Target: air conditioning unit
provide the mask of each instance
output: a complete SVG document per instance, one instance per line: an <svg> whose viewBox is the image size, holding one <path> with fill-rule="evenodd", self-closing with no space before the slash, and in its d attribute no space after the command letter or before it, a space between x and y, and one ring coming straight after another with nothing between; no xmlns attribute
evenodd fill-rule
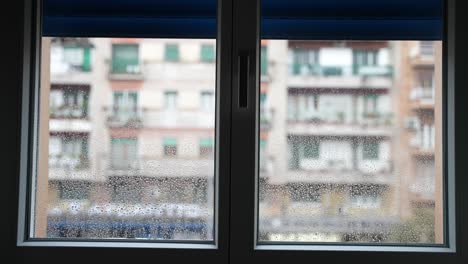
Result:
<svg viewBox="0 0 468 264"><path fill-rule="evenodd" d="M415 130L419 127L419 119L416 117L407 117L404 122L404 125L406 129Z"/></svg>

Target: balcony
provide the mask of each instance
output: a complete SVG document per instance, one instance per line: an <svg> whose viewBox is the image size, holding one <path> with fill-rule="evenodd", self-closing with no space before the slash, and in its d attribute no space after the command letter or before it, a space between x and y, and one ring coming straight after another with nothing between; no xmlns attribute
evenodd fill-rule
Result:
<svg viewBox="0 0 468 264"><path fill-rule="evenodd" d="M140 112L136 111L127 111L115 110L110 114L107 119L107 125L111 128L140 128L143 126L142 115Z"/></svg>
<svg viewBox="0 0 468 264"><path fill-rule="evenodd" d="M288 133L291 135L305 135L328 136L390 136L391 134L392 116L389 114L387 115L375 113L369 113L367 114L363 114L361 120L353 122L347 122L343 120L327 120L319 118L319 117L307 119L289 119L287 126Z"/></svg>
<svg viewBox="0 0 468 264"><path fill-rule="evenodd" d="M120 203L93 203L89 201L73 200L62 201L51 206L48 211L48 216L56 218L68 216L74 216L75 221L79 222L80 218L83 220L89 220L89 218L102 218L108 221L111 219L128 219L140 221L146 218L154 221L155 218L173 219L175 218L179 220L184 219L212 219L213 212L206 206L197 204L183 203L134 204Z"/></svg>
<svg viewBox="0 0 468 264"><path fill-rule="evenodd" d="M53 119L86 119L87 117L87 112L85 111L85 107L76 105L71 105L73 106L52 107L50 110L50 118Z"/></svg>
<svg viewBox="0 0 468 264"><path fill-rule="evenodd" d="M86 119L50 119L49 122L49 130L50 132L71 133L87 133L91 132L92 126L90 121Z"/></svg>
<svg viewBox="0 0 468 264"><path fill-rule="evenodd" d="M427 66L433 66L434 64L434 45L432 41L422 41L417 44L419 45L413 46L410 50L410 57L411 63L414 67Z"/></svg>
<svg viewBox="0 0 468 264"><path fill-rule="evenodd" d="M85 180L96 181L97 179L96 175L91 172L91 166L90 161L87 157L83 156L76 156L70 155L60 154L58 155L50 155L48 163L49 165L48 176L49 180Z"/></svg>
<svg viewBox="0 0 468 264"><path fill-rule="evenodd" d="M411 105L413 109L434 109L435 97L434 92L435 94L434 88L428 87L429 88L417 87L411 90L410 97L411 101Z"/></svg>
<svg viewBox="0 0 468 264"><path fill-rule="evenodd" d="M197 128L214 129L215 121L215 113L211 112L205 112L197 109L195 110L143 110L144 123L145 127L164 128L186 128L188 129Z"/></svg>
<svg viewBox="0 0 468 264"><path fill-rule="evenodd" d="M260 129L263 130L270 130L272 127L273 112L264 108L261 108L260 111Z"/></svg>
<svg viewBox="0 0 468 264"><path fill-rule="evenodd" d="M169 158L163 157L157 158L141 157L136 159L126 160L113 160L109 158L103 160L104 164L100 165L104 168L107 168L105 173L107 177L120 176L132 176L172 178L184 177L205 178L212 178L214 173L214 159L201 159L196 157L192 158Z"/></svg>
<svg viewBox="0 0 468 264"><path fill-rule="evenodd" d="M395 180L390 170L383 169L375 172L375 173L364 172L356 169L350 169L344 168L340 169L330 168L319 170L306 170L302 169L292 170L288 170L287 175L288 182L297 182L316 183L339 184L390 184Z"/></svg>
<svg viewBox="0 0 468 264"><path fill-rule="evenodd" d="M279 240L286 241L291 237L291 233L299 235L308 236L314 235L317 236L321 233L349 233L387 233L393 225L398 223L398 218L389 216L381 217L378 216L356 217L340 215L336 216L328 216L319 214L308 217L286 215L285 217L262 217L258 220L261 227L261 232L264 232L277 235ZM336 237L337 241L334 242L340 242L342 237ZM319 238L319 241L323 242L323 238ZM293 239L297 241L295 237Z"/></svg>
<svg viewBox="0 0 468 264"><path fill-rule="evenodd" d="M391 66L328 66L308 65L302 66L298 69L295 68L299 67L293 65L292 68L291 74L288 78L288 86L298 88L307 88L316 87L324 89L328 88L339 89L360 89L364 88L371 89L389 89L392 85L392 78L393 70Z"/></svg>
<svg viewBox="0 0 468 264"><path fill-rule="evenodd" d="M435 151L434 145L435 145L434 139L426 138L422 139L420 134L418 131L417 134L410 139L411 152L414 156L423 158L428 157L434 157Z"/></svg>
<svg viewBox="0 0 468 264"><path fill-rule="evenodd" d="M136 81L145 79L144 78L144 70L142 64L137 64L139 65L126 65L125 67L121 68L111 68L111 69L108 76L109 80L117 81L122 80L136 80Z"/></svg>

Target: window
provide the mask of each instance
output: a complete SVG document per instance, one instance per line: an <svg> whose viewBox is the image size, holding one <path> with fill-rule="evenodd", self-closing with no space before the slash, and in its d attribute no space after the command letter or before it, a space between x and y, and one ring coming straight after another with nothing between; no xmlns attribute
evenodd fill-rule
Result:
<svg viewBox="0 0 468 264"><path fill-rule="evenodd" d="M125 170L136 169L138 168L137 149L138 149L137 144L137 138L111 138L111 165L112 169L120 169Z"/></svg>
<svg viewBox="0 0 468 264"><path fill-rule="evenodd" d="M164 138L163 146L164 150L164 156L167 157L175 157L177 154L177 139L173 138Z"/></svg>
<svg viewBox="0 0 468 264"><path fill-rule="evenodd" d="M126 73L131 74L140 73L139 50L138 45L130 44L112 44L112 73Z"/></svg>
<svg viewBox="0 0 468 264"><path fill-rule="evenodd" d="M213 92L209 91L202 91L200 94L201 98L201 102L200 105L202 110L210 112L213 111L215 102Z"/></svg>
<svg viewBox="0 0 468 264"><path fill-rule="evenodd" d="M276 1L224 1L216 7L207 3L144 1L135 0L131 5L123 2L109 9L108 3L74 3L66 9L53 1L44 1L38 21L25 21L24 26L39 25L31 30L39 35L31 43L39 46L25 54L23 95L21 120L21 169L18 243L28 260L30 253L42 257L42 247L50 247L50 258L68 252L64 247L74 247L76 261L88 258L93 251L120 263L137 251L142 260L151 257L170 262L233 263L249 262L268 263L314 259L319 262L381 259L409 264L417 257L423 262L461 262L460 235L464 234L464 219L464 210L458 211L464 194L454 184L454 100L453 43L445 43L447 33L441 1L398 0L391 3L333 0L328 2L292 1L287 6ZM86 38L93 47L93 72L84 74L74 71L53 72L48 57L51 37ZM88 86L88 112L86 118L50 118L49 100L53 85L68 84ZM48 155L62 142L51 137L87 138L88 168L56 167L47 164ZM412 98L412 89L419 88L417 71L433 68L433 100L421 100ZM128 63L124 70L114 72L114 46L136 46L138 63ZM218 36L216 65L202 62L200 47ZM434 56L420 56L420 40L434 41ZM121 122L113 117L125 115L126 109L137 114L139 122ZM418 120L418 125L408 128L405 121L410 117ZM81 195L67 195L68 188L75 188Z"/></svg>
<svg viewBox="0 0 468 264"><path fill-rule="evenodd" d="M137 122L141 122L139 115L138 100L138 93L131 91L113 91L113 109L112 114L109 118L109 121L114 122L117 126L119 122L121 126L129 125L132 122L136 123L132 125L136 125Z"/></svg>
<svg viewBox="0 0 468 264"><path fill-rule="evenodd" d="M164 57L165 61L170 62L175 62L179 61L179 46L176 44L166 44L165 46L165 50Z"/></svg>
<svg viewBox="0 0 468 264"><path fill-rule="evenodd" d="M267 75L268 73L268 63L267 52L267 48L266 46L262 46L261 49L261 75Z"/></svg>
<svg viewBox="0 0 468 264"><path fill-rule="evenodd" d="M320 74L321 72L319 61L319 54L318 50L314 49L299 48L293 46L291 47L292 55L292 75L311 75Z"/></svg>
<svg viewBox="0 0 468 264"><path fill-rule="evenodd" d="M70 133L65 133L59 134L51 133L50 137L49 154L49 166L55 168L59 169L59 171L63 172L67 170L80 170L87 169L89 165L88 154L88 134Z"/></svg>
<svg viewBox="0 0 468 264"><path fill-rule="evenodd" d="M320 144L318 140L313 139L309 139L305 142L304 149L304 158L309 159L318 159L320 155Z"/></svg>
<svg viewBox="0 0 468 264"><path fill-rule="evenodd" d="M202 44L201 49L201 61L204 62L214 62L215 60L215 52L214 45L208 44Z"/></svg>
<svg viewBox="0 0 468 264"><path fill-rule="evenodd" d="M421 55L430 55L428 56L434 55L434 46L432 41L420 41L420 51Z"/></svg>
<svg viewBox="0 0 468 264"><path fill-rule="evenodd" d="M164 106L166 110L173 110L177 109L177 104L178 92L176 91L167 91L165 92L164 93Z"/></svg>
<svg viewBox="0 0 468 264"><path fill-rule="evenodd" d="M213 140L210 138L202 138L199 143L200 151L200 157L204 158L209 157L211 157L213 154Z"/></svg>
<svg viewBox="0 0 468 264"><path fill-rule="evenodd" d="M379 157L379 143L377 142L364 142L363 145L363 155L363 159L368 160L377 160Z"/></svg>
<svg viewBox="0 0 468 264"><path fill-rule="evenodd" d="M377 116L378 114L378 95L372 94L368 94L363 97L364 104L364 108L363 112L365 117L367 118L371 118Z"/></svg>
<svg viewBox="0 0 468 264"><path fill-rule="evenodd" d="M53 72L44 67L41 71L44 80L40 88L43 102L48 102L49 107L40 108L40 135L41 171L37 184L42 190L36 201L44 205L35 209L34 222L38 223L31 231L31 237L49 240L61 239L68 242L75 242L78 238L107 243L115 239L142 239L164 243L175 240L190 243L213 243L214 200L214 171L215 112L214 103L215 76L214 67L207 68L200 62L193 62L189 69L156 60L150 60L146 65L151 69L162 67L168 71L160 70L153 80L128 75L127 65L139 65L139 58L146 60L154 55L153 51L165 45L165 40L157 39L131 38L122 39L114 38L64 38L62 42L54 44L57 49L62 43L85 42L94 47L93 52L96 56L92 74L83 74L77 71ZM178 109L177 96L180 90L196 96L180 102L182 110ZM204 110L197 108L199 87L213 87L203 89ZM111 66L113 75L107 74L105 54L114 54ZM172 39L172 41L197 46L201 40L195 39ZM52 44L52 39L45 36L42 40L44 47ZM51 59L49 67L54 68L59 62ZM164 89L165 83L174 86L169 90ZM49 157L42 161L44 153Z"/></svg>
<svg viewBox="0 0 468 264"><path fill-rule="evenodd" d="M77 181L60 181L62 182L58 182L59 198L63 200L83 200L88 199L89 195L89 183L85 182Z"/></svg>
<svg viewBox="0 0 468 264"><path fill-rule="evenodd" d="M89 96L89 86L71 85L61 85L55 85L51 87L49 103L50 109L50 118L86 118L88 114Z"/></svg>
<svg viewBox="0 0 468 264"><path fill-rule="evenodd" d="M91 69L91 61L90 48L88 47L66 46L64 46L64 60L71 65L85 72L89 72Z"/></svg>
<svg viewBox="0 0 468 264"><path fill-rule="evenodd" d="M353 50L353 70L354 74L360 74L362 70L363 69L367 66L377 66L378 64L378 52L375 50Z"/></svg>
<svg viewBox="0 0 468 264"><path fill-rule="evenodd" d="M409 182L413 182L418 173L416 169L419 159L432 160L441 153L431 144L441 131L441 124L429 126L435 118L440 120L441 110L432 104L421 105L412 103L411 97L413 82L420 82L410 73L424 68L440 68L435 59L422 65L407 62L411 47L418 45L419 41L316 41L267 39L268 49L275 50L274 56L269 57L271 68L276 74L270 77L266 94L275 110L275 121L269 129L260 130L257 136L260 141L267 139L270 146L267 151L261 151L259 161L270 159L275 170L259 173L259 187L263 196L258 211L258 244L298 242L323 243L329 242L350 243L424 243L441 244L441 240L434 239L444 228L432 224L432 219L442 220L442 213L435 205L441 206L442 196L433 195L426 210L430 212L421 224L424 228L408 230L403 227L419 217L418 205L421 201L414 197ZM286 71L288 50L293 52L293 62L311 66L311 50L319 50L322 74L297 76ZM393 75L379 74L368 74L364 79L352 72L352 65L371 67L379 66L378 58L387 56L387 52L393 56L389 59L397 72L408 71L405 75L399 75L397 82ZM400 128L396 120L415 115L426 121L427 125L416 131ZM390 203L405 207L404 211L383 211ZM398 179L409 184L404 186L396 185L387 179ZM440 167L431 162L433 174L441 175ZM306 203L299 205L297 201L317 201L321 201L319 206ZM340 74L322 72L334 67L340 68ZM391 217L403 214L408 218L398 220ZM434 188L437 180L426 182ZM263 86L258 94L266 93ZM356 221L360 221L360 227L356 228ZM260 121L264 112L260 111ZM409 195L404 200L401 195Z"/></svg>

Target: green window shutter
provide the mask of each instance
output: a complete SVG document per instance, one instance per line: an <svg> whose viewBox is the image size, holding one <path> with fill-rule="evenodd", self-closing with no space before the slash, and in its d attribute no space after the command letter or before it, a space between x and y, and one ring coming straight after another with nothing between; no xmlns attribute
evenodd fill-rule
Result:
<svg viewBox="0 0 468 264"><path fill-rule="evenodd" d="M213 147L213 142L212 138L204 138L200 139L200 147L211 147L209 148Z"/></svg>
<svg viewBox="0 0 468 264"><path fill-rule="evenodd" d="M177 44L166 44L165 49L165 57L164 55L165 61L173 61L171 62L179 61L179 48Z"/></svg>
<svg viewBox="0 0 468 264"><path fill-rule="evenodd" d="M265 149L267 142L266 140L262 139L260 141L260 149Z"/></svg>
<svg viewBox="0 0 468 264"><path fill-rule="evenodd" d="M175 138L164 138L163 143L164 146L177 146L177 139Z"/></svg>
<svg viewBox="0 0 468 264"><path fill-rule="evenodd" d="M267 50L267 48L266 46L262 46L261 49L261 75L266 75L268 70Z"/></svg>
<svg viewBox="0 0 468 264"><path fill-rule="evenodd" d="M261 93L260 96L260 105L261 109L265 104L267 99L267 94L265 93Z"/></svg>
<svg viewBox="0 0 468 264"><path fill-rule="evenodd" d="M83 57L82 70L86 72L89 72L91 69L91 51L89 47L85 47L84 49L83 47Z"/></svg>
<svg viewBox="0 0 468 264"><path fill-rule="evenodd" d="M305 142L304 149L304 158L311 159L318 159L319 157L319 150L320 150L319 146L319 141L317 140L308 140Z"/></svg>
<svg viewBox="0 0 468 264"><path fill-rule="evenodd" d="M203 44L201 47L201 61L204 62L213 62L215 59L215 55L214 46L210 44Z"/></svg>
<svg viewBox="0 0 468 264"><path fill-rule="evenodd" d="M139 64L139 55L138 45L130 44L113 44L112 49L112 73L135 73L137 68Z"/></svg>
<svg viewBox="0 0 468 264"><path fill-rule="evenodd" d="M363 147L363 159L366 160L375 160L379 158L379 146L378 142L364 142Z"/></svg>

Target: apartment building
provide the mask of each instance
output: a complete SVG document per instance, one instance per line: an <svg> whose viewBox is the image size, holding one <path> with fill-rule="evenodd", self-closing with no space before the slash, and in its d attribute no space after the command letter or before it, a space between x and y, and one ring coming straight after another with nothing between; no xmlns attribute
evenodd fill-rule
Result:
<svg viewBox="0 0 468 264"><path fill-rule="evenodd" d="M401 213L403 218L409 219L426 215L432 223L439 227L434 235L440 242L443 236L439 231L442 224L442 195L441 191L442 181L442 133L441 129L442 89L442 67L441 63L442 53L441 42L425 41L408 41L400 43L398 55L400 71L398 81L399 90L398 103L400 126L400 141L397 147L400 151L397 167L402 176L403 184L401 191L406 207Z"/></svg>
<svg viewBox="0 0 468 264"><path fill-rule="evenodd" d="M262 40L260 61L259 200L259 239L269 241L358 241L399 241L391 231L418 213L415 204L434 209L436 181L434 110L434 59L431 42ZM158 239L212 239L214 207L215 45L215 40L163 39L57 39L50 39L49 132L49 166L45 177L39 177L48 187L47 237L144 237Z"/></svg>

